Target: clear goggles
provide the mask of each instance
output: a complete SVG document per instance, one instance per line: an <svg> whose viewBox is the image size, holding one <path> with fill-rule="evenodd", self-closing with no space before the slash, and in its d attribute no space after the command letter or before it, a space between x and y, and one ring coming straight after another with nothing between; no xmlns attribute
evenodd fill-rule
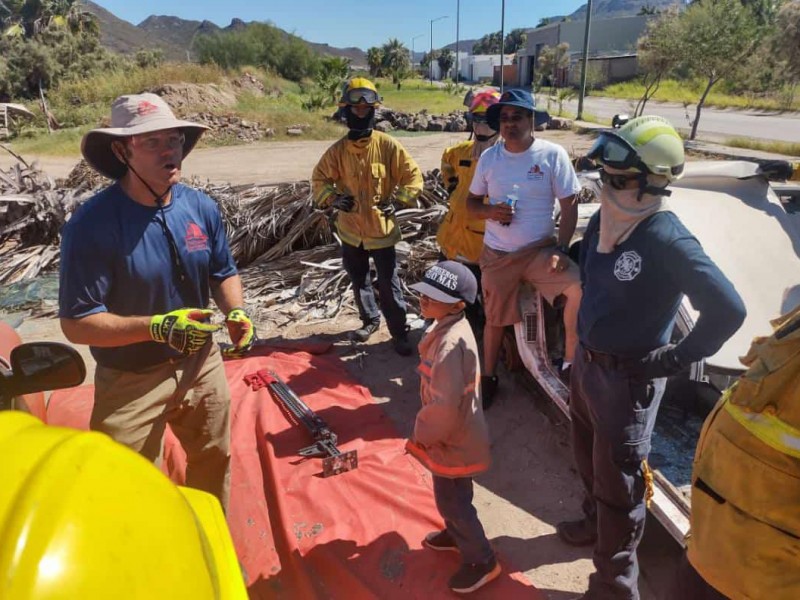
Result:
<svg viewBox="0 0 800 600"><path fill-rule="evenodd" d="M345 92L343 100L347 104L354 105L362 103L371 104L377 104L381 98L377 92L368 88L354 88Z"/></svg>
<svg viewBox="0 0 800 600"><path fill-rule="evenodd" d="M635 168L641 171L647 171L646 166L642 162L636 151L627 141L612 133L606 132L602 132L598 137L594 144L586 155L589 159L599 162L604 165L615 169L624 170Z"/></svg>

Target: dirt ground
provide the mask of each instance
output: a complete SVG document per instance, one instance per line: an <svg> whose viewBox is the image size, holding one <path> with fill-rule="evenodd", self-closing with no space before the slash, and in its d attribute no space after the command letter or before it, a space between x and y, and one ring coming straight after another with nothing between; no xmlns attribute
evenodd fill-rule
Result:
<svg viewBox="0 0 800 600"><path fill-rule="evenodd" d="M184 162L183 175L188 178L197 176L203 183L207 180L220 184L268 184L309 179L314 167L326 149L331 145L331 141L298 141L288 142L262 142L239 146L196 149ZM423 135L403 136L398 138L424 171L440 168L442 152L448 146L467 139L467 133L432 133ZM572 154L586 151L591 144L591 138L568 131L549 131L537 135L561 144ZM65 178L79 159L78 155L71 157L23 157L27 160L38 160L39 166L53 178ZM7 168L17 161L9 154L0 151L0 167Z"/></svg>
<svg viewBox="0 0 800 600"><path fill-rule="evenodd" d="M569 448L567 423L526 378L502 373L497 403L486 413L493 441L493 469L477 479L475 502L488 535L499 552L520 570L551 600L576 599L586 588L592 568L591 549L574 549L561 544L554 533L556 522L580 515L581 491ZM256 325L261 338L299 339L310 338L335 342L334 350L346 363L353 376L370 389L377 402L383 405L402 435L410 433L419 404L415 357L402 358L393 352L385 326L365 345L353 346L345 335L359 324L355 314L347 313L332 321L289 320L278 314ZM218 183L252 183L281 182L308 178L319 156L331 143L298 141L255 144L248 146L198 150L186 161L186 175L194 174ZM680 552L677 545L652 518L639 554L642 560L641 592L644 599L666 600ZM464 134L437 134L400 139L425 170L437 168L444 147L465 138ZM26 319L18 330L24 340L64 340L56 319ZM542 136L559 142L571 152L587 149L590 139L569 132L547 132ZM41 164L54 176L65 176L75 161L44 159ZM94 365L86 347L81 348L89 370L88 381L93 377ZM411 340L418 341L421 332L413 331Z"/></svg>

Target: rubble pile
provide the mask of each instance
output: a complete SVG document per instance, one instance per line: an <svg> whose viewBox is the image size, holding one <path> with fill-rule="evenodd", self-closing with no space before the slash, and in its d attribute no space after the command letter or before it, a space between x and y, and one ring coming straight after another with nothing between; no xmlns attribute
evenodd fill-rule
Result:
<svg viewBox="0 0 800 600"><path fill-rule="evenodd" d="M232 114L215 114L211 112L199 112L183 115L184 119L205 125L211 129L204 134L204 139L232 143L244 143L258 141L264 138L275 136L275 129L266 127L257 121L250 121Z"/></svg>

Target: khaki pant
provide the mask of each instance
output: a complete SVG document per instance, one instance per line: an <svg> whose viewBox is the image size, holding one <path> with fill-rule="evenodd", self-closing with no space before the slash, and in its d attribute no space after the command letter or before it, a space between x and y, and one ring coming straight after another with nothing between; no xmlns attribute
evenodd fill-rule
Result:
<svg viewBox="0 0 800 600"><path fill-rule="evenodd" d="M209 343L198 353L189 357L155 366L136 373L112 369L98 365L95 377L95 401L90 423L91 429L105 433L118 442L136 451L159 466L163 455L165 429L168 423L187 454L186 485L215 495L221 502L223 509L227 510L230 482L230 396L221 355L217 345Z"/></svg>
<svg viewBox="0 0 800 600"><path fill-rule="evenodd" d="M569 268L561 272L551 272L550 267L553 256L558 253L552 240L542 240L513 252L503 252L484 246L480 259L481 279L484 307L487 323L496 327L512 325L522 320L518 299L520 284L525 280L545 297L550 304L569 287L580 284L580 273L577 265L569 260Z"/></svg>

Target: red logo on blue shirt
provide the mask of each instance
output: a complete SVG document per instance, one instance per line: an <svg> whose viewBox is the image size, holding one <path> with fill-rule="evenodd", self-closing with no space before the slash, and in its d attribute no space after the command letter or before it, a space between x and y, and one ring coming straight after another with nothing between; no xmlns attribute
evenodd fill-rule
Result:
<svg viewBox="0 0 800 600"><path fill-rule="evenodd" d="M543 172L538 164L532 166L529 170L526 177L530 180L542 180L544 176Z"/></svg>
<svg viewBox="0 0 800 600"><path fill-rule="evenodd" d="M208 238L197 224L193 223L189 223L186 230L185 241L187 252L195 252L209 249Z"/></svg>

